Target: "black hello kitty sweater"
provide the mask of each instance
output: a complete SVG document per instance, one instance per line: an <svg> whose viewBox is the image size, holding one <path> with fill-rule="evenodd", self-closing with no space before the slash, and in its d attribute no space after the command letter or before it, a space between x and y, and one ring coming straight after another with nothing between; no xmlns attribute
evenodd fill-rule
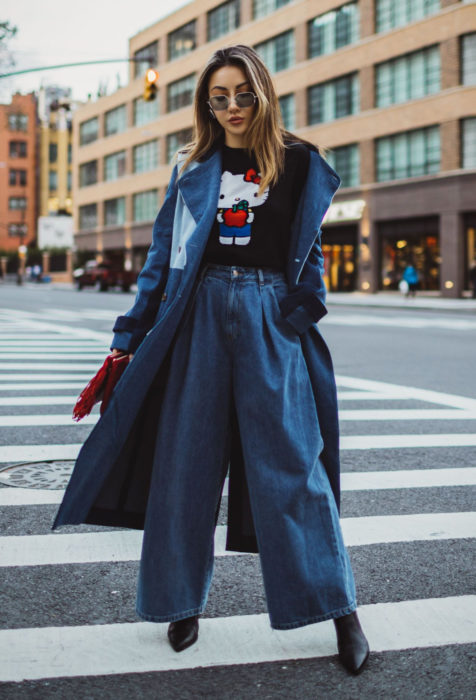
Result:
<svg viewBox="0 0 476 700"><path fill-rule="evenodd" d="M305 144L296 143L285 150L285 168L276 185L258 196L260 176L255 158L250 158L245 149L222 146L222 176L216 217L209 236L202 262L229 265L252 267L267 267L283 271L286 265L291 225L307 175L310 157L308 148Z"/></svg>

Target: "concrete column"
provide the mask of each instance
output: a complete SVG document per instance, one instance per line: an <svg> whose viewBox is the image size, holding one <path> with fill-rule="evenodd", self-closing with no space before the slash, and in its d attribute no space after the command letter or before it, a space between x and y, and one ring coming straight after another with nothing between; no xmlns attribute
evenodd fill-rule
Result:
<svg viewBox="0 0 476 700"><path fill-rule="evenodd" d="M204 45L207 41L207 18L206 13L201 13L197 16L196 23L196 41L197 47Z"/></svg>
<svg viewBox="0 0 476 700"><path fill-rule="evenodd" d="M359 74L360 96L360 111L363 112L375 108L375 97L374 74L374 66L365 66L360 69Z"/></svg>
<svg viewBox="0 0 476 700"><path fill-rule="evenodd" d="M440 255L441 259L440 278L440 288L442 296L456 298L462 296L464 273L464 230L462 217L458 211L442 213L440 217Z"/></svg>
<svg viewBox="0 0 476 700"><path fill-rule="evenodd" d="M378 291L378 278L379 274L378 263L378 248L377 227L371 218L371 199L368 199L361 219L359 223L358 238L357 267L358 265L357 278L357 291L361 291L370 293L374 293Z"/></svg>
<svg viewBox="0 0 476 700"><path fill-rule="evenodd" d="M168 54L167 43L167 35L163 35L159 40L158 53L158 64L161 65L167 63L168 59L167 52Z"/></svg>
<svg viewBox="0 0 476 700"><path fill-rule="evenodd" d="M460 82L460 61L459 38L456 36L440 43L441 80L441 89L443 90L458 86Z"/></svg>
<svg viewBox="0 0 476 700"><path fill-rule="evenodd" d="M307 98L306 89L303 88L295 91L295 128L298 129L305 127L307 124Z"/></svg>
<svg viewBox="0 0 476 700"><path fill-rule="evenodd" d="M240 21L240 26L244 25L252 21L253 18L252 13L252 0L241 0L240 5L240 10L241 14Z"/></svg>
<svg viewBox="0 0 476 700"><path fill-rule="evenodd" d="M457 169L461 167L460 162L460 124L458 120L443 122L440 126L441 156L441 172L449 171Z"/></svg>
<svg viewBox="0 0 476 700"><path fill-rule="evenodd" d="M295 63L297 64L306 60L308 55L308 51L307 46L308 43L307 38L307 23L303 22L294 27L294 32L295 54Z"/></svg>
<svg viewBox="0 0 476 700"><path fill-rule="evenodd" d="M375 144L373 140L367 140L359 143L360 165L360 180L361 184L374 183L376 178L375 167Z"/></svg>
<svg viewBox="0 0 476 700"><path fill-rule="evenodd" d="M50 268L50 253L43 250L42 255L42 261L43 275L45 275L49 274Z"/></svg>
<svg viewBox="0 0 476 700"><path fill-rule="evenodd" d="M359 4L360 14L360 36L362 39L375 33L375 4L374 0L360 0Z"/></svg>

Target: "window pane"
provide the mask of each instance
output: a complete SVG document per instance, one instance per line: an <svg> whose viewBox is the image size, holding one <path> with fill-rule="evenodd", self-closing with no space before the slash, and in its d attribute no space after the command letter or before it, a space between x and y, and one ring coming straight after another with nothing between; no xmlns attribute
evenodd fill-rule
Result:
<svg viewBox="0 0 476 700"><path fill-rule="evenodd" d="M159 107L160 91L157 91L155 100L145 101L142 97L134 99L133 106L133 118L135 126L140 126L156 120L159 115Z"/></svg>
<svg viewBox="0 0 476 700"><path fill-rule="evenodd" d="M57 188L57 182L58 180L57 175L57 171L55 170L50 170L49 173L49 189L52 190L56 190Z"/></svg>
<svg viewBox="0 0 476 700"><path fill-rule="evenodd" d="M476 85L476 33L462 37L462 83L466 85Z"/></svg>
<svg viewBox="0 0 476 700"><path fill-rule="evenodd" d="M104 180L108 181L118 179L126 174L126 154L124 150L116 153L106 156L104 160Z"/></svg>
<svg viewBox="0 0 476 700"><path fill-rule="evenodd" d="M295 61L294 46L294 32L291 30L272 39L254 46L256 50L262 58L268 69L272 73L288 68L293 65Z"/></svg>
<svg viewBox="0 0 476 700"><path fill-rule="evenodd" d="M470 118L462 120L462 168L476 168L476 117L474 118Z"/></svg>
<svg viewBox="0 0 476 700"><path fill-rule="evenodd" d="M50 143L49 146L49 162L53 163L57 161L57 144L55 143Z"/></svg>
<svg viewBox="0 0 476 700"><path fill-rule="evenodd" d="M98 119L99 118L95 117L80 124L80 144L84 145L91 142L96 140L98 138L99 124Z"/></svg>
<svg viewBox="0 0 476 700"><path fill-rule="evenodd" d="M360 179L359 149L357 144L351 144L331 150L326 157L330 165L334 168L341 178L342 182L341 187L349 187L358 186Z"/></svg>
<svg viewBox="0 0 476 700"><path fill-rule="evenodd" d="M172 60L188 53L196 48L196 21L194 20L174 31L168 35L168 60Z"/></svg>
<svg viewBox="0 0 476 700"><path fill-rule="evenodd" d="M223 4L207 13L207 41L211 41L221 36L234 30L239 26L240 4L239 0L231 0Z"/></svg>
<svg viewBox="0 0 476 700"><path fill-rule="evenodd" d="M125 104L105 113L105 135L107 136L125 131L127 127L127 121L126 108Z"/></svg>
<svg viewBox="0 0 476 700"><path fill-rule="evenodd" d="M149 221L153 221L156 216L158 208L158 191L156 189L148 191L134 194L133 199L133 220L136 222Z"/></svg>
<svg viewBox="0 0 476 700"><path fill-rule="evenodd" d="M393 60L381 64L376 67L376 107L384 107L394 103L400 103L412 99L417 99L440 90L440 62L439 47L436 46L399 57Z"/></svg>
<svg viewBox="0 0 476 700"><path fill-rule="evenodd" d="M328 121L351 114L357 113L359 109L359 84L357 74L351 74L340 78L308 89L308 120L310 124Z"/></svg>
<svg viewBox="0 0 476 700"><path fill-rule="evenodd" d="M79 207L79 225L80 229L86 229L93 228L97 226L97 204L93 203L95 204L90 204Z"/></svg>
<svg viewBox="0 0 476 700"><path fill-rule="evenodd" d="M358 40L359 36L359 11L357 2L353 2L319 16L315 18L308 23L308 52L310 58L332 52L341 47L349 44Z"/></svg>
<svg viewBox="0 0 476 700"><path fill-rule="evenodd" d="M167 86L167 111L170 112L192 104L193 100L195 85L195 75L193 74L172 83Z"/></svg>
<svg viewBox="0 0 476 700"><path fill-rule="evenodd" d="M294 94L290 94L283 96L279 97L279 103L284 126L285 129L292 132L295 128L295 99Z"/></svg>
<svg viewBox="0 0 476 700"><path fill-rule="evenodd" d="M189 128L167 135L167 161L169 164L172 160L177 150L184 147L188 143L192 140L192 129Z"/></svg>
<svg viewBox="0 0 476 700"><path fill-rule="evenodd" d="M79 186L82 187L91 185L97 183L97 160L94 160L80 165L79 172Z"/></svg>
<svg viewBox="0 0 476 700"><path fill-rule="evenodd" d="M291 1L289 0L253 0L253 19L257 19L265 16L285 5Z"/></svg>
<svg viewBox="0 0 476 700"><path fill-rule="evenodd" d="M376 0L376 31L379 32L387 31L393 28L399 27L420 19L436 12L440 9L440 0Z"/></svg>
<svg viewBox="0 0 476 700"><path fill-rule="evenodd" d="M134 65L134 77L144 74L148 68L158 66L158 42L156 41L138 50L133 54L136 61Z"/></svg>
<svg viewBox="0 0 476 700"><path fill-rule="evenodd" d="M440 141L439 126L405 132L389 137L377 139L376 157L377 175L377 180L381 181L435 173L439 171L440 165Z"/></svg>
<svg viewBox="0 0 476 700"><path fill-rule="evenodd" d="M105 201L105 225L121 225L125 223L125 198L123 197Z"/></svg>
<svg viewBox="0 0 476 700"><path fill-rule="evenodd" d="M133 172L137 173L141 172L145 172L156 169L158 166L159 157L158 150L158 140L156 139L137 146L133 148Z"/></svg>

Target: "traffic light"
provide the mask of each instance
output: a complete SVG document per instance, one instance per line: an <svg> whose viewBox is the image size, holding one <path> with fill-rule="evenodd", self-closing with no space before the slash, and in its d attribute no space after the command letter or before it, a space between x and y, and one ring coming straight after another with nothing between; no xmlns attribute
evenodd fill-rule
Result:
<svg viewBox="0 0 476 700"><path fill-rule="evenodd" d="M159 76L158 72L152 69L148 69L146 73L145 79L145 83L143 97L144 101L151 101L156 98L157 88L156 82L157 82Z"/></svg>

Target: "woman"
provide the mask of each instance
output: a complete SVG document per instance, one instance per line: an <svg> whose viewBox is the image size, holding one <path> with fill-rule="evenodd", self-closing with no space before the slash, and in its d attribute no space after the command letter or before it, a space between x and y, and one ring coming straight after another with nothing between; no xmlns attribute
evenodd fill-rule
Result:
<svg viewBox="0 0 476 700"><path fill-rule="evenodd" d="M179 155L164 202L154 226L152 247L138 281L138 294L132 310L116 319L113 352L135 354L102 417L82 448L54 525L83 522L144 528L137 600L137 613L145 620L170 623L167 637L177 652L197 641L199 615L204 611L213 572L214 536L223 484L230 462L230 486L227 550L259 551L271 625L274 629L288 629L334 618L341 661L353 673L361 672L370 650L357 618L354 579L339 525L338 433L335 384L329 353L314 323L325 314L319 226L340 180L313 146L282 130L278 102L269 73L254 49L240 45L216 51L202 73L196 89L194 111L195 141Z"/></svg>

